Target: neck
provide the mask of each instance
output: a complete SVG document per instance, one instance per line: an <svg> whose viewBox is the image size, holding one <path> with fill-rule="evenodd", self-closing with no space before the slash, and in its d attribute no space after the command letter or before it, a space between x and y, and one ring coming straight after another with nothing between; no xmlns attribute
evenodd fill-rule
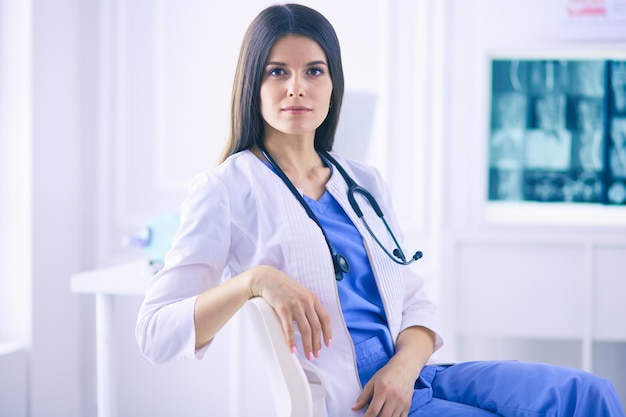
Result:
<svg viewBox="0 0 626 417"><path fill-rule="evenodd" d="M324 166L324 165L314 146L314 134L303 136L294 136L266 137L264 144L267 151L285 173L289 173L302 174Z"/></svg>
<svg viewBox="0 0 626 417"><path fill-rule="evenodd" d="M266 140L264 146L270 158L273 159L280 169L295 187L301 190L307 196L314 199L319 199L323 194L325 190L325 185L330 176L330 170L324 163L321 158L317 153L313 145L312 138L305 147L302 142L295 145L291 142L287 145L283 143L278 143ZM259 148L252 151L261 159L266 159Z"/></svg>

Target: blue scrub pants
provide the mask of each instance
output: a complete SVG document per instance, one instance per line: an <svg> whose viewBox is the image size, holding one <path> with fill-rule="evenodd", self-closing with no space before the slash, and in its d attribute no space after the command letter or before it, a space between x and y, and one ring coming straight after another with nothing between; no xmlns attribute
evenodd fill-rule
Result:
<svg viewBox="0 0 626 417"><path fill-rule="evenodd" d="M416 383L410 417L427 416L445 416L486 417L495 415L517 417L623 417L624 413L618 397L612 384L607 380L586 372L559 366L543 364L512 361L463 362L449 366L426 366Z"/></svg>
<svg viewBox="0 0 626 417"><path fill-rule="evenodd" d="M496 416L515 417L624 417L624 412L614 387L608 380L580 370L553 365L513 361L482 361L444 365L425 366L416 382L409 417L492 417ZM356 346L358 367L362 382L367 382L375 372L390 359L380 342L376 343L372 339Z"/></svg>

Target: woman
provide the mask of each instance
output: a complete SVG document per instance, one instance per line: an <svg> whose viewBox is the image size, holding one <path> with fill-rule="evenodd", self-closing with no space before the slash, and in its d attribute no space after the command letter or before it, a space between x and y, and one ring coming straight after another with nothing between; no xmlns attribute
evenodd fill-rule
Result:
<svg viewBox="0 0 626 417"><path fill-rule="evenodd" d="M137 335L143 353L153 362L202 357L215 335L250 297L264 297L279 314L288 345L299 356L309 378L324 387L314 397L316 415L347 416L461 415L465 416L526 415L516 409L551 412L571 399L578 408L575 389L586 389L600 407L617 407L611 385L590 375L554 367L506 363L479 363L437 367L425 365L434 351L442 344L434 305L425 297L423 283L405 266L422 254L406 259L390 231L398 230L386 187L376 170L331 153L343 95L343 77L339 44L332 26L322 15L306 7L292 4L268 7L251 23L244 40L234 81L230 138L221 165L196 177L181 211L181 225L162 270L154 277L138 316ZM561 391L546 398L542 393L546 383L557 379L560 386L575 380L574 391ZM389 223L389 230L374 211L377 203ZM593 390L607 390L608 401L600 400ZM361 188L349 194L352 178ZM581 416L603 409L582 408ZM531 385L519 395L519 384ZM554 398L565 394L564 402Z"/></svg>

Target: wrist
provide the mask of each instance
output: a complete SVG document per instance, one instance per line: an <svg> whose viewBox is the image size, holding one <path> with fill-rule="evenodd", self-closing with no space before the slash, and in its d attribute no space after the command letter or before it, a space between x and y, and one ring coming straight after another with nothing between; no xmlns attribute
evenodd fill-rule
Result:
<svg viewBox="0 0 626 417"><path fill-rule="evenodd" d="M390 361L401 365L405 371L415 374L417 377L433 353L435 336L433 332L424 327L418 326L414 326L406 329L400 333L396 343L396 352Z"/></svg>
<svg viewBox="0 0 626 417"><path fill-rule="evenodd" d="M250 269L246 275L245 273L245 278L248 290L248 299L256 297L261 297L263 292L262 290L263 286L262 283L262 279L264 275L264 271L268 266L261 265Z"/></svg>

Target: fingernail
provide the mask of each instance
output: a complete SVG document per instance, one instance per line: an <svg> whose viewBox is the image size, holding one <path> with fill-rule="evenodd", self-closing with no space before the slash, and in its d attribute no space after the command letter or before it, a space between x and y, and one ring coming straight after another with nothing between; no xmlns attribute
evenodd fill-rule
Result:
<svg viewBox="0 0 626 417"><path fill-rule="evenodd" d="M321 351L319 350L318 349L315 353L315 357L318 358L320 357Z"/></svg>
<svg viewBox="0 0 626 417"><path fill-rule="evenodd" d="M295 345L291 347L291 349L292 353L296 354L297 353L297 349Z"/></svg>
<svg viewBox="0 0 626 417"><path fill-rule="evenodd" d="M331 347L332 343L332 339L328 339L327 343L326 341L326 346L329 347Z"/></svg>
<svg viewBox="0 0 626 417"><path fill-rule="evenodd" d="M312 361L314 360L314 357L313 352L309 352L308 357L309 360Z"/></svg>

